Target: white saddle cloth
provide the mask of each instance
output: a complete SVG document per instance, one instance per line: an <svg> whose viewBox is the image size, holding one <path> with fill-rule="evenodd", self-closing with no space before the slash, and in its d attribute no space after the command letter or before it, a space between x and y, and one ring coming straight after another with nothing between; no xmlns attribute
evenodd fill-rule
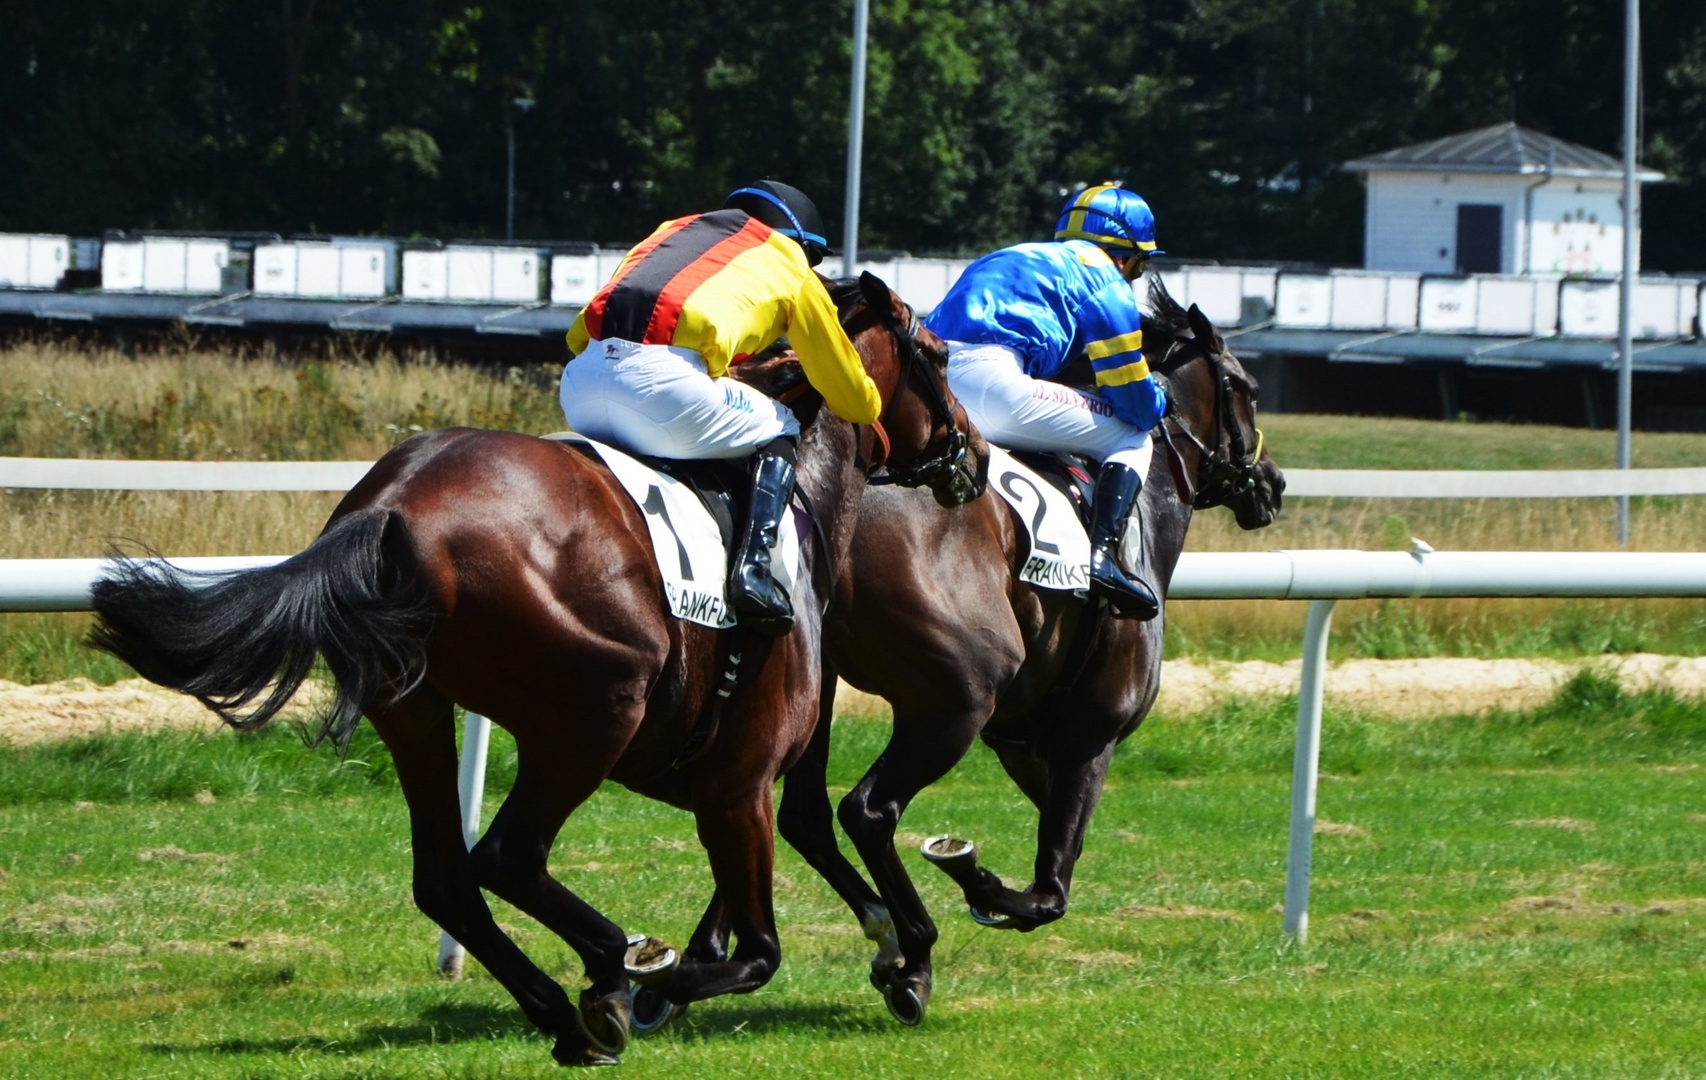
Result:
<svg viewBox="0 0 1706 1080"><path fill-rule="evenodd" d="M1030 540L1030 553L1019 575L1022 580L1041 587L1083 593L1089 588L1090 541L1073 504L1063 492L1001 448L990 445L989 483L1014 509Z"/></svg>
<svg viewBox="0 0 1706 1080"><path fill-rule="evenodd" d="M571 432L549 436L553 441L585 443L598 454L644 514L671 614L679 618L718 629L733 626L737 620L727 600L728 558L716 521L691 487L610 446ZM771 550L771 567L773 575L792 598L800 554L799 538L790 516L778 531L778 542Z"/></svg>

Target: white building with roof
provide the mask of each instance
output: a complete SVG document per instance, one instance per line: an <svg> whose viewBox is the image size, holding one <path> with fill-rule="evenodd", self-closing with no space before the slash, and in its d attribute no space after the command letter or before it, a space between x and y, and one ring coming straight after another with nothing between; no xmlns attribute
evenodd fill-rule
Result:
<svg viewBox="0 0 1706 1080"><path fill-rule="evenodd" d="M1365 176L1366 191L1365 268L1438 274L1525 273L1593 276L1619 273L1622 268L1621 162L1606 154L1508 123L1388 151L1349 162L1342 167ZM1639 182L1661 182L1662 173L1644 169L1637 172L1637 219L1639 214Z"/></svg>

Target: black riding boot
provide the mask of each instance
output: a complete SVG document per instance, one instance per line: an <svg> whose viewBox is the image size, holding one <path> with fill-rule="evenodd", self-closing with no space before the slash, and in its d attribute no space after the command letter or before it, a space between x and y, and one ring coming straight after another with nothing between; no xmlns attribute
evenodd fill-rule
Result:
<svg viewBox="0 0 1706 1080"><path fill-rule="evenodd" d="M1107 598L1115 615L1145 621L1156 617L1161 606L1149 579L1141 543L1137 546L1139 564L1133 573L1124 572L1119 561L1119 554L1132 512L1141 491L1142 479L1135 470L1116 462L1103 465L1095 488L1092 512L1090 577L1092 594Z"/></svg>
<svg viewBox="0 0 1706 1080"><path fill-rule="evenodd" d="M782 636L794 625L790 596L771 573L770 550L777 542L779 529L787 512L795 485L795 441L785 437L774 440L759 451L754 463L751 502L729 586L730 602L741 622L768 636Z"/></svg>

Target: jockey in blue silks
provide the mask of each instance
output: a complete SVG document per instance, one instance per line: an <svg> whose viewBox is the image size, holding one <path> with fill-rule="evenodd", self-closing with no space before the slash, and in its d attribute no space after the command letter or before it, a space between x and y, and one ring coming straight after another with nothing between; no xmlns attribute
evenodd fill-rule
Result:
<svg viewBox="0 0 1706 1080"><path fill-rule="evenodd" d="M950 344L948 383L981 432L994 444L1017 449L1076 452L1103 462L1095 489L1091 534L1091 592L1106 599L1117 616L1150 619L1159 613L1159 601L1147 568L1139 518L1136 567L1122 567L1118 556L1154 452L1148 433L1159 423L1167 405L1164 391L1151 376L1142 349L1141 311L1132 285L1156 251L1153 213L1140 195L1111 184L1089 187L1069 199L1056 224L1055 242L1026 243L999 250L972 263L924 323ZM1095 373L1095 391L1084 391L1053 381L1084 357Z"/></svg>

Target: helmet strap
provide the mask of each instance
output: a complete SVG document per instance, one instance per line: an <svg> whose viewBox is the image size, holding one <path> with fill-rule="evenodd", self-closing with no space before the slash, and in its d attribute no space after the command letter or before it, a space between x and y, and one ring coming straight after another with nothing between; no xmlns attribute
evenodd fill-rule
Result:
<svg viewBox="0 0 1706 1080"><path fill-rule="evenodd" d="M776 206L791 224L791 230L777 230L805 245L809 243L815 243L827 249L827 240L820 235L806 231L792 209L785 201L774 194L761 188L753 187L743 187L730 194L729 199L742 195L754 195Z"/></svg>

